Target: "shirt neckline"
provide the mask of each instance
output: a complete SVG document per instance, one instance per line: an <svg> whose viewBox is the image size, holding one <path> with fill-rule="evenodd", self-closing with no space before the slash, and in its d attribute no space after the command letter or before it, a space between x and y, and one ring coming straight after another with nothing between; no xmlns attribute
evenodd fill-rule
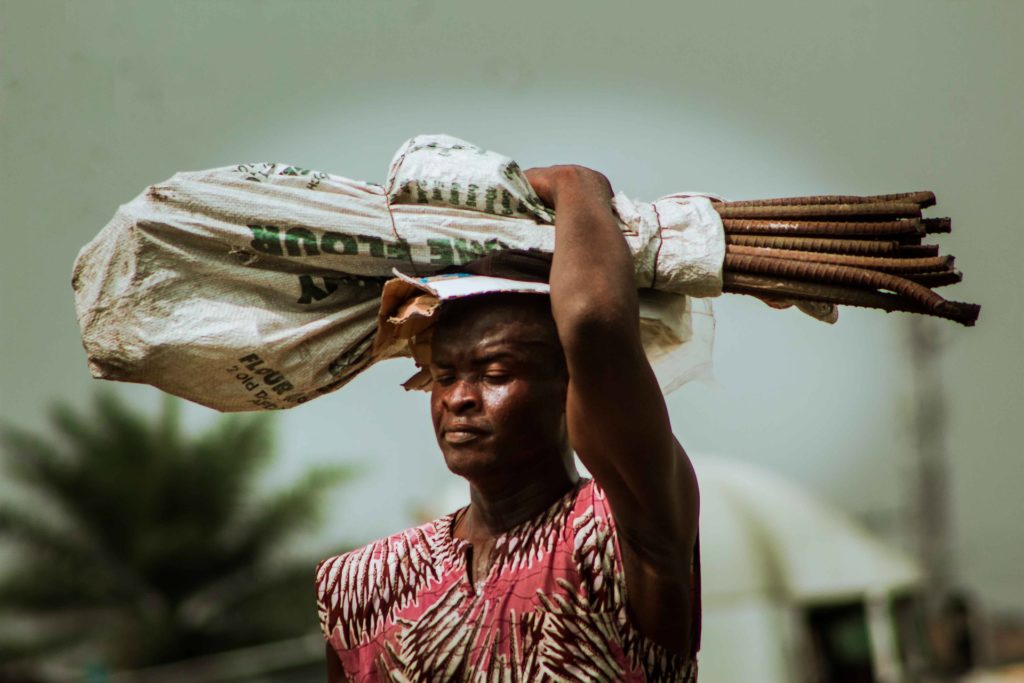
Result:
<svg viewBox="0 0 1024 683"><path fill-rule="evenodd" d="M466 513L471 506L467 505L442 517L437 523L437 529L440 536L444 556L456 566L464 568L466 564L466 550L470 543L453 535L458 522ZM564 506L569 498L574 500L582 489L592 479L580 477L564 494L554 501L546 508L535 515L517 524L498 535L495 539L495 547L501 546L507 538L521 532L538 519L549 515L554 509ZM498 564L494 561L488 574L488 578ZM486 578L477 583L486 583Z"/></svg>

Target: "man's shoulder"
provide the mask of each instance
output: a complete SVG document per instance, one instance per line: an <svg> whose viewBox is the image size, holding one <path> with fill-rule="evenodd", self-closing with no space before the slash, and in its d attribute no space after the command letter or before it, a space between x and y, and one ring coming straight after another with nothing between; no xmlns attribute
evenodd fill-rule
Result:
<svg viewBox="0 0 1024 683"><path fill-rule="evenodd" d="M450 530L452 514L436 520L404 530L354 549L322 560L316 568L315 582L321 627L325 638L335 638L335 647L350 648L379 632L395 610L404 608L414 599L422 587L436 582L444 572L451 554Z"/></svg>
<svg viewBox="0 0 1024 683"><path fill-rule="evenodd" d="M357 579L373 565L382 565L393 576L395 571L414 569L422 564L433 565L438 554L444 550L443 535L450 534L451 519L453 515L447 515L438 519L406 529L370 542L363 546L320 560L316 570L316 580L318 591L321 595L344 587L349 582Z"/></svg>

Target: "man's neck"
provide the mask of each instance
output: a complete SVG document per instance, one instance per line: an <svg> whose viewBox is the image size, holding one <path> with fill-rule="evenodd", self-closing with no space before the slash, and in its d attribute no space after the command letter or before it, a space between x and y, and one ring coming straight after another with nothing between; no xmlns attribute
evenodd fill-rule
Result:
<svg viewBox="0 0 1024 683"><path fill-rule="evenodd" d="M456 532L457 536L470 541L482 541L495 537L543 512L575 485L579 478L571 455L559 460L547 460L550 466L533 468L527 473L520 472L518 477L513 476L503 477L500 484L488 484L491 482L470 481L471 503Z"/></svg>

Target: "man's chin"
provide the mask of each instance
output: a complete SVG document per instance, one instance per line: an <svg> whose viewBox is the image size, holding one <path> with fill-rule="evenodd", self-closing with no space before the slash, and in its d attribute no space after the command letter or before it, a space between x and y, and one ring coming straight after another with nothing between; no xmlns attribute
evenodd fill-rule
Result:
<svg viewBox="0 0 1024 683"><path fill-rule="evenodd" d="M477 477L493 474L500 466L500 460L496 454L487 450L473 448L466 446L453 446L446 444L441 448L447 467L452 473L471 480Z"/></svg>

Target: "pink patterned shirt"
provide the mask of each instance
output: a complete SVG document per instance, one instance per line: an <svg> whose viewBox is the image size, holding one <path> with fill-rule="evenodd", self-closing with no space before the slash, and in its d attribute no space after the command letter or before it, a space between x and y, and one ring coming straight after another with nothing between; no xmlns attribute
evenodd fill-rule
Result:
<svg viewBox="0 0 1024 683"><path fill-rule="evenodd" d="M626 606L624 573L613 518L603 490L592 480L584 480L543 513L509 530L495 541L490 573L474 586L467 576L467 542L453 537L452 530L465 509L319 563L315 577L322 630L351 681L649 681L696 682L696 658L674 655L643 636L631 622ZM696 552L693 570L694 638L699 639L699 556Z"/></svg>

